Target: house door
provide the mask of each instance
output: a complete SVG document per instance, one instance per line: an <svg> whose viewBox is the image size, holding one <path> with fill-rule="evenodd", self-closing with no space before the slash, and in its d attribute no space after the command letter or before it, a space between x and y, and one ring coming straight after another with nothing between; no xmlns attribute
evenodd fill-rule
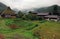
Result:
<svg viewBox="0 0 60 39"><path fill-rule="evenodd" d="M3 15L0 16L5 17L4 13Z"/></svg>

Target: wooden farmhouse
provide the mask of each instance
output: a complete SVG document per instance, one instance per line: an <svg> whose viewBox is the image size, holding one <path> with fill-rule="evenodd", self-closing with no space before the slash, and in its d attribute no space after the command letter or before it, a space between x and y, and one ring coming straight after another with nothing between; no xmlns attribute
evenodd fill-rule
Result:
<svg viewBox="0 0 60 39"><path fill-rule="evenodd" d="M55 15L48 12L46 13L33 13L31 14L35 14L41 18L45 19L46 20L51 20L56 21L60 20L60 16L59 15Z"/></svg>
<svg viewBox="0 0 60 39"><path fill-rule="evenodd" d="M37 17L38 16L43 19L45 18L43 17L49 15L49 13L37 13Z"/></svg>
<svg viewBox="0 0 60 39"><path fill-rule="evenodd" d="M16 15L14 11L10 9L12 8L8 7L1 13L1 17L6 18L16 18Z"/></svg>

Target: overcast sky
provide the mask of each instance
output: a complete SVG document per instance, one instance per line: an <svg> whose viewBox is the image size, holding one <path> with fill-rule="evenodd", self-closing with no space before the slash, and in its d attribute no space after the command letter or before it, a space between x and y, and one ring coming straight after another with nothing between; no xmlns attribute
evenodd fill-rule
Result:
<svg viewBox="0 0 60 39"><path fill-rule="evenodd" d="M60 0L0 0L0 2L1 2L7 5L8 6L12 7L11 8L24 9L33 8L37 7L41 7L50 6L56 4L60 5Z"/></svg>

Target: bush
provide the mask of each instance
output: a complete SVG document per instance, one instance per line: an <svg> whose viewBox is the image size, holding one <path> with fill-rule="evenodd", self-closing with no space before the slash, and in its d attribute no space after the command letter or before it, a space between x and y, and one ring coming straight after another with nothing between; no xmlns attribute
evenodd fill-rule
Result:
<svg viewBox="0 0 60 39"><path fill-rule="evenodd" d="M39 39L41 39L40 36L40 31L38 29L36 32L35 30L33 36Z"/></svg>
<svg viewBox="0 0 60 39"><path fill-rule="evenodd" d="M46 20L41 20L40 23L42 23L46 22Z"/></svg>

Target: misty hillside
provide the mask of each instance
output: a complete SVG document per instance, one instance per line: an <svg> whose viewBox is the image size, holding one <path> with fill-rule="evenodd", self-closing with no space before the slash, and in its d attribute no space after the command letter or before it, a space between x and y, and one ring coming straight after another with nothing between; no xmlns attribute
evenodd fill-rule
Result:
<svg viewBox="0 0 60 39"><path fill-rule="evenodd" d="M26 10L20 10L23 11L25 13L29 11L40 12L53 12L54 6L53 4L52 6L39 8L35 8ZM8 7L4 4L0 2L0 12L7 8ZM19 10L15 8L16 9L12 9L16 12L20 11ZM58 7L58 12L60 12L60 6L56 5L58 6L57 9Z"/></svg>
<svg viewBox="0 0 60 39"><path fill-rule="evenodd" d="M54 5L53 5L49 7L45 7L33 9L37 12L53 12ZM60 12L60 6L56 5L58 6L57 9L58 7L58 12Z"/></svg>
<svg viewBox="0 0 60 39"><path fill-rule="evenodd" d="M0 2L0 12L7 8L8 7L4 4Z"/></svg>

